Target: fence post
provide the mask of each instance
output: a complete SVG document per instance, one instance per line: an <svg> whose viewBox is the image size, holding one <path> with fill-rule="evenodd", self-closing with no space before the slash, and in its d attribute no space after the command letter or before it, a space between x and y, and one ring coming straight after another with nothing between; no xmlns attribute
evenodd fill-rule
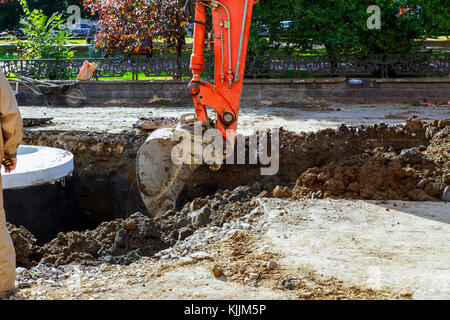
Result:
<svg viewBox="0 0 450 320"><path fill-rule="evenodd" d="M382 78L388 78L389 76L389 56L387 55L383 55L382 58Z"/></svg>
<svg viewBox="0 0 450 320"><path fill-rule="evenodd" d="M133 80L138 81L139 74L139 70L138 66L139 60L137 60L133 63L132 72L133 76Z"/></svg>

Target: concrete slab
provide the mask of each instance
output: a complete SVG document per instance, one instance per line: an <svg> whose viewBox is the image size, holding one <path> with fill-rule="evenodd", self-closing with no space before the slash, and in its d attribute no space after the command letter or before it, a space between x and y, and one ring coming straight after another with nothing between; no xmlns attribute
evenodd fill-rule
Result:
<svg viewBox="0 0 450 320"><path fill-rule="evenodd" d="M391 201L387 202L346 200L313 200L307 199L293 202L286 200L268 199L260 200L265 212L266 231L261 241L266 242L268 250L281 254L283 266L293 269L293 276L299 268L307 267L324 276L333 277L350 284L377 289L389 288L396 291L411 292L414 299L450 299L450 204L430 202L411 202Z"/></svg>
<svg viewBox="0 0 450 320"><path fill-rule="evenodd" d="M1 172L3 181L3 189L9 189L22 188L56 181L71 174L74 168L73 155L69 152L61 149L38 146L31 146L23 145L19 147L17 158L17 168L11 173L5 173L3 166Z"/></svg>

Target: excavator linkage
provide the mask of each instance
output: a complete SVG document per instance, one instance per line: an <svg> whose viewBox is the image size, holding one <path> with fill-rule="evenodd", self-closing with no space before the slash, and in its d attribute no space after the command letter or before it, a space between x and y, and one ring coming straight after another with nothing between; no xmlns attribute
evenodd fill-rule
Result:
<svg viewBox="0 0 450 320"><path fill-rule="evenodd" d="M258 1L252 0L187 0L186 9L190 19L194 24L194 40L190 66L193 76L188 88L188 92L193 98L195 110L195 117L194 122L201 123L205 129L212 128L218 130L223 137L232 143L237 126L243 83L248 44L253 8ZM202 139L192 132L192 122L181 121L177 128L166 128L157 130L152 133L138 152L137 159L137 177L138 185L143 201L151 215L155 216L169 210L174 209L178 196L185 184L195 172L199 164L189 163L177 163L173 161L173 150L178 143L173 135L178 136L182 133L185 139ZM205 58L204 54L206 41L210 41L214 45L215 80L213 85L200 79L205 66ZM207 107L212 108L216 114L215 122L208 117ZM212 27L210 29L207 19L207 10L211 11Z"/></svg>

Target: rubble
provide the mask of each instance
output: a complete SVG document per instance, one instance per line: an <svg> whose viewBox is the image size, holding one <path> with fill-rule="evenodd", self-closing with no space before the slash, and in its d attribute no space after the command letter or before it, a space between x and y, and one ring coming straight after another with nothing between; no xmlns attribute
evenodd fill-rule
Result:
<svg viewBox="0 0 450 320"><path fill-rule="evenodd" d="M54 118L23 118L23 127L25 128L43 126L49 124L51 124Z"/></svg>
<svg viewBox="0 0 450 320"><path fill-rule="evenodd" d="M152 131L161 128L167 127L171 127L177 124L179 120L177 118L171 117L140 117L138 121L137 122L133 124L133 128L136 128L146 132Z"/></svg>
<svg viewBox="0 0 450 320"><path fill-rule="evenodd" d="M208 226L218 226L222 227L225 223L242 216L252 211L256 205L250 203L253 197L258 194L260 190L255 190L250 187L239 187L232 191L225 190L221 193L217 193L214 198L209 200L198 198L191 202L186 204L184 208L174 215L168 214L154 219L137 212L128 218L101 223L95 230L79 231L58 234L57 238L40 247L35 245L36 240L32 234L23 228L17 228L9 223L9 229L12 235L18 256L18 266L28 268L39 263L57 266L75 264L97 266L103 263L128 265L145 257L151 257L165 249L175 245L179 241L186 239L198 229ZM241 223L239 229L249 229L248 225ZM192 213L191 209L198 209ZM237 202L229 201L230 198Z"/></svg>

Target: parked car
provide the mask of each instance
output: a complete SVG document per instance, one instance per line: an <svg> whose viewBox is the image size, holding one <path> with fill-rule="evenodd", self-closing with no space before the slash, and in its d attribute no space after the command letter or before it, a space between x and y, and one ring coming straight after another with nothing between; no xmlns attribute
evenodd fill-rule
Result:
<svg viewBox="0 0 450 320"><path fill-rule="evenodd" d="M87 24L76 24L74 25L69 26L68 30L72 32L72 36L78 38L87 38L91 30L91 27Z"/></svg>
<svg viewBox="0 0 450 320"><path fill-rule="evenodd" d="M283 30L287 30L289 28L293 26L293 21L281 21L280 23Z"/></svg>
<svg viewBox="0 0 450 320"><path fill-rule="evenodd" d="M259 30L258 35L261 36L268 36L269 34L269 29L267 25L265 24L264 24L260 26L261 27L256 30Z"/></svg>

